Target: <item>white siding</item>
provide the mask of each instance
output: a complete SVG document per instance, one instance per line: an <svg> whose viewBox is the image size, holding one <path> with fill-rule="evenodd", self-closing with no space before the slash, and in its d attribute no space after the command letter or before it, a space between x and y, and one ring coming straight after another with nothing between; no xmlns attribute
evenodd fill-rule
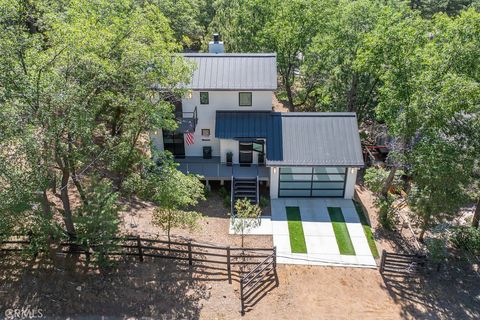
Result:
<svg viewBox="0 0 480 320"><path fill-rule="evenodd" d="M347 171L346 183L345 188L344 198L347 199L353 199L357 173L358 169L356 168L348 168Z"/></svg>

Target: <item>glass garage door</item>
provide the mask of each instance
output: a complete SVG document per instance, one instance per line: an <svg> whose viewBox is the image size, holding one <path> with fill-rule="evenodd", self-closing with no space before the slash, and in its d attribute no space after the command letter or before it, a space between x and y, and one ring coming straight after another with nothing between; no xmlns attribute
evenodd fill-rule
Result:
<svg viewBox="0 0 480 320"><path fill-rule="evenodd" d="M346 177L346 167L285 167L280 169L279 176L279 197L343 197L344 193Z"/></svg>

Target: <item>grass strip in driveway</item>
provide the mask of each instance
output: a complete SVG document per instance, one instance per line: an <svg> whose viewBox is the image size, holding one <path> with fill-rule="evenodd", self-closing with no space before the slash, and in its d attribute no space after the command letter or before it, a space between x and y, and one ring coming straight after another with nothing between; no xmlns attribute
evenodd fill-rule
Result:
<svg viewBox="0 0 480 320"><path fill-rule="evenodd" d="M286 211L288 223L289 234L291 249L291 253L307 253L306 245L302 223L301 218L299 207L286 207Z"/></svg>
<svg viewBox="0 0 480 320"><path fill-rule="evenodd" d="M355 208L359 217L366 237L371 251L374 258L379 258L379 254L373 235L373 233L367 219L365 214L361 206L358 202L354 201Z"/></svg>
<svg viewBox="0 0 480 320"><path fill-rule="evenodd" d="M333 228L340 254L345 255L355 255L355 251L353 246L343 214L341 208L337 207L328 207L328 211Z"/></svg>

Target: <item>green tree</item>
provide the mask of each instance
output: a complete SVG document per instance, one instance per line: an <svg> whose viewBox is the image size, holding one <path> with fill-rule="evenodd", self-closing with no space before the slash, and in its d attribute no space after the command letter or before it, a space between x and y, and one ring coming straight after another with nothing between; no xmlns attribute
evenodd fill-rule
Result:
<svg viewBox="0 0 480 320"><path fill-rule="evenodd" d="M236 213L234 217L232 217L232 227L236 234L240 233L241 237L241 245L243 249L244 243L244 238L245 232L260 225L261 219L260 221L261 209L257 204L252 204L249 199L244 199L240 199L236 201L235 206Z"/></svg>
<svg viewBox="0 0 480 320"><path fill-rule="evenodd" d="M331 12L322 24L305 54L305 62L302 68L302 81L308 83L303 87L312 89L303 94L307 99L307 108L323 111L341 111L356 112L360 122L367 118L373 118L376 104L376 92L381 84L376 73L364 64L368 62L358 57L368 40L368 36L375 28L379 20L388 21L393 14L393 9L389 8L377 1L362 1L340 1Z"/></svg>
<svg viewBox="0 0 480 320"><path fill-rule="evenodd" d="M205 193L204 186L200 181L197 176L191 175L186 175L176 169L174 164L169 158L163 159L160 158L156 160L160 165L154 163L150 163L147 171L140 175L133 175L128 182L129 188L139 195L144 200L151 201L158 206L154 214L154 222L165 230L170 241L171 229L176 227L183 228L195 228L199 219L201 218L201 214L190 209L201 200L205 200Z"/></svg>
<svg viewBox="0 0 480 320"><path fill-rule="evenodd" d="M2 150L1 179L8 181L2 187L0 204L6 199L9 209L1 215L19 215L15 210L21 207L24 214L40 211L44 217L62 216L64 229L73 239L76 235L74 211L70 202L72 184L86 205L88 195L83 186L84 177L98 173L113 182L114 188L120 189L125 178L140 168L143 159L147 157L138 146L142 134L154 128L174 128L172 106L165 102L152 103L150 89L154 83L166 89L188 80L189 68L180 58L172 59L172 54L180 48L175 42L167 20L158 6L150 1L140 2L132 0L110 1L96 1L76 0L67 2L37 1L33 2L0 0L0 22L2 29L0 36L0 127L2 131L2 145L9 148ZM63 203L58 211L51 204L49 192L50 187ZM28 181L28 187L19 188L20 181ZM17 164L21 164L13 176L10 170ZM8 230L16 229L7 223Z"/></svg>
<svg viewBox="0 0 480 320"><path fill-rule="evenodd" d="M118 203L118 193L112 192L111 182L107 181L100 181L94 178L91 182L86 191L86 198L89 200L76 209L76 215L75 224L77 231L77 237L76 242L88 250L92 248L97 262L101 265L105 264L107 260L109 252L116 249L117 240L114 239L118 236L120 222L119 215L120 206Z"/></svg>
<svg viewBox="0 0 480 320"><path fill-rule="evenodd" d="M403 155L406 167L414 182L414 187L410 195L410 203L416 214L421 227L420 239L422 240L427 229L436 223L456 213L465 202L466 191L472 183L473 170L479 153L474 152L478 135L467 127L477 121L479 96L478 73L478 54L473 48L478 47L479 31L479 14L473 10L467 10L454 19L444 15L435 16L430 22L415 15L408 17L397 14L398 21L392 20L388 23L379 24L370 39L368 49L363 52L364 56L377 71L382 83L379 93L377 116L388 124L389 132L404 143Z"/></svg>

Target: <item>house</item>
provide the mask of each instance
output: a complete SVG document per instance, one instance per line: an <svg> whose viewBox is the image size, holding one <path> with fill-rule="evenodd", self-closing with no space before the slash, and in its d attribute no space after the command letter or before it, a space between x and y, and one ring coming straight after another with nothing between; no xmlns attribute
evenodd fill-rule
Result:
<svg viewBox="0 0 480 320"><path fill-rule="evenodd" d="M257 202L259 183L265 183L269 186L271 199L286 197L333 197L349 199L353 198L357 169L364 165L355 113L281 113L272 111L272 98L277 86L276 53L224 53L223 43L214 38L209 47L210 53L187 53L183 57L196 65L191 81L187 86L191 92L176 103L179 125L175 132L161 132L151 137L157 149L170 151L175 157L182 172L200 174L207 181L231 181L233 199L247 197Z"/></svg>

